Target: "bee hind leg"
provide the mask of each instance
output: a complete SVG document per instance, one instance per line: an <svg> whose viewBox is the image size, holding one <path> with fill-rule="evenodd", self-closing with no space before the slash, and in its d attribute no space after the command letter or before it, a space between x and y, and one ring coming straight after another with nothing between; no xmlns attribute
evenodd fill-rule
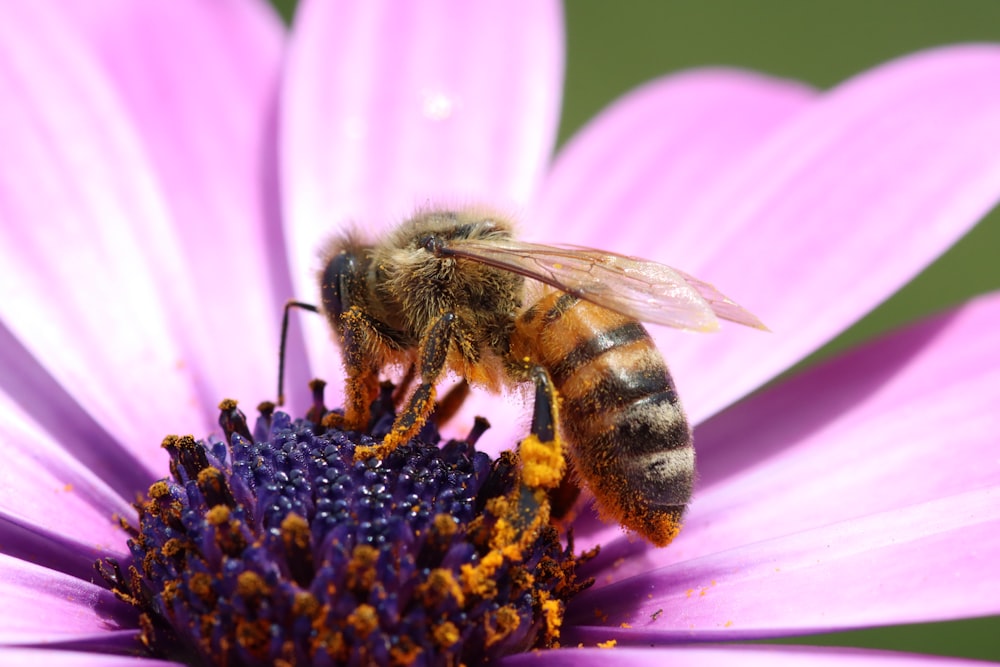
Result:
<svg viewBox="0 0 1000 667"><path fill-rule="evenodd" d="M521 467L520 489L516 506L510 519L525 535L534 522L548 522L550 514L549 493L560 486L566 472L566 463L563 442L558 432L558 409L559 397L548 373L544 368L536 366L530 372L535 385L535 399L530 434L519 444L518 451Z"/></svg>
<svg viewBox="0 0 1000 667"><path fill-rule="evenodd" d="M390 454L400 445L412 439L421 429L434 409L436 396L435 385L444 372L448 354L454 336L456 316L452 313L445 313L430 328L420 345L420 368L421 382L410 396L405 409L398 414L391 430L378 446L360 446L355 449L355 460L363 460L375 457L384 458Z"/></svg>

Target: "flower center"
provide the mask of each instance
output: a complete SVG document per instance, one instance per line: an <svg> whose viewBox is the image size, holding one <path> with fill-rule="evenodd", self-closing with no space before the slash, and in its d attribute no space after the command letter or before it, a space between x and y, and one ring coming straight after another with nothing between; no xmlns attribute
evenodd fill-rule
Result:
<svg viewBox="0 0 1000 667"><path fill-rule="evenodd" d="M322 427L322 384L315 384L316 403L306 419L294 420L265 403L252 433L234 401L222 402L220 422L227 440L169 436L163 442L170 456L171 478L154 483L138 507L138 527L129 527L131 562L99 561L97 569L119 597L141 609L143 643L156 655L213 665L428 664L474 664L517 651L556 645L566 600L591 584L576 577L577 566L594 555L575 556L550 523L548 501L542 494L522 498L516 456L507 452L495 461L473 446L487 426L483 419L464 441L452 440L440 448L433 425L385 458L354 461L354 448L377 444L373 437ZM391 386L373 407L376 440L392 423Z"/></svg>

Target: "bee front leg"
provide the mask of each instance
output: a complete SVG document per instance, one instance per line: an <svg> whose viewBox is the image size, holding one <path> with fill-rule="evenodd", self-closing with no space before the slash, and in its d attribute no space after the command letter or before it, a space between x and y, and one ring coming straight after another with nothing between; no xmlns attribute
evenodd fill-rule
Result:
<svg viewBox="0 0 1000 667"><path fill-rule="evenodd" d="M421 382L411 395L405 409L398 414L391 430L379 445L368 447L356 447L355 452L355 460L362 460L374 457L385 458L400 445L412 439L425 424L435 405L435 385L444 373L448 353L454 337L456 317L453 313L445 313L433 324L421 342L420 349L420 368Z"/></svg>
<svg viewBox="0 0 1000 667"><path fill-rule="evenodd" d="M351 307L340 316L343 335L342 347L347 378L345 394L345 412L342 424L324 424L346 430L361 431L367 429L371 416L370 412L372 403L379 393L378 369L365 351L370 348L369 338L379 335L365 314L358 307Z"/></svg>

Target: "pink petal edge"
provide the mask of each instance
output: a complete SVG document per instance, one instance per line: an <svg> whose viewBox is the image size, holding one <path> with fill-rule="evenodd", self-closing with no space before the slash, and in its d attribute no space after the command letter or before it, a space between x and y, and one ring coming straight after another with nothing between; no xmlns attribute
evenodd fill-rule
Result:
<svg viewBox="0 0 1000 667"><path fill-rule="evenodd" d="M124 603L116 599L110 591L91 583L0 554L0 645L21 645L32 642L56 642L115 629L122 620L129 619L129 627L138 627L133 610Z"/></svg>
<svg viewBox="0 0 1000 667"><path fill-rule="evenodd" d="M851 667L903 667L911 665L925 667L973 667L984 663L945 657L859 649L798 646L736 646L699 646L642 648L616 647L612 649L584 648L562 648L552 651L536 651L509 656L498 663L504 667L516 667L533 665L583 667L589 666L604 667L610 663L642 667L661 667L666 664L672 667L730 667L735 664L744 667L778 667L808 665L815 667L837 667L844 665Z"/></svg>
<svg viewBox="0 0 1000 667"><path fill-rule="evenodd" d="M57 649L0 647L0 663L7 667L37 667L42 664L51 667L137 667L184 667L182 663L144 658L138 660L135 656L123 655L110 655L103 653L69 651Z"/></svg>
<svg viewBox="0 0 1000 667"><path fill-rule="evenodd" d="M132 516L135 510L119 495L110 489L94 472L71 457L63 448L23 415L18 407L0 395L0 414L5 415L0 430L0 439L4 452L4 465L0 467L0 513L13 515L30 524L102 549L125 552L125 535L115 521L114 516Z"/></svg>

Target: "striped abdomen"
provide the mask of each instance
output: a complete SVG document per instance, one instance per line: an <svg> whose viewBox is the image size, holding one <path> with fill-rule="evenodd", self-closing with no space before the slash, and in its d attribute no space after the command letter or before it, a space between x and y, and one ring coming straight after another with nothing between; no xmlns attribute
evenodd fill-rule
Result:
<svg viewBox="0 0 1000 667"><path fill-rule="evenodd" d="M639 532L659 547L671 542L680 527L680 520L691 494L694 471L694 455L690 430L664 362L645 328L635 320L561 292L548 293L518 319L511 350L513 359L528 360L547 369L561 397L560 425L576 470L595 495L601 514Z"/></svg>

